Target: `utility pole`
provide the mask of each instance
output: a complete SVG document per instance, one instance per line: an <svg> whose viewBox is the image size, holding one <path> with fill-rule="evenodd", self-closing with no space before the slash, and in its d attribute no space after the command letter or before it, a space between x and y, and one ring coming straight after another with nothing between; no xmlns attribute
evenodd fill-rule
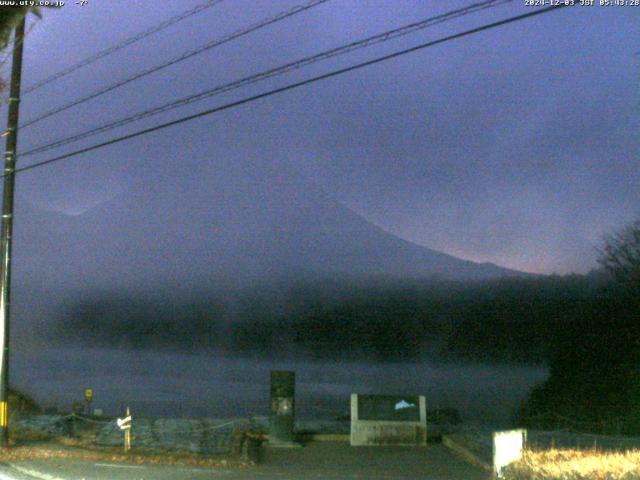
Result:
<svg viewBox="0 0 640 480"><path fill-rule="evenodd" d="M26 14L15 29L10 90L4 171L0 251L0 446L8 447L8 413L9 373L9 349L11 254L13 221L13 212L15 173L18 126L20 90L25 22Z"/></svg>

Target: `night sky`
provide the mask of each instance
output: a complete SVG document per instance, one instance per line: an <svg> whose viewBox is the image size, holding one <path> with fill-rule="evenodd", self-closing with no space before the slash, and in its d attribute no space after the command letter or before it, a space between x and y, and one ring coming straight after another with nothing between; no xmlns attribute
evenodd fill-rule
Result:
<svg viewBox="0 0 640 480"><path fill-rule="evenodd" d="M161 196L188 236L196 228L198 211L213 208L210 185L236 191L249 188L257 178L304 178L297 188L294 179L286 187L299 195L308 181L365 219L399 237L470 261L495 263L512 269L543 273L586 272L595 267L596 247L604 234L638 217L640 200L639 146L640 104L638 92L640 7L592 7L564 9L453 41L201 119L18 175L15 255L40 259L29 272L17 263L15 274L18 284L39 273L46 279L51 263L46 259L66 251L64 233L43 232L61 251L48 252L36 234L47 215L63 214L90 231L93 227L91 213L136 195ZM123 87L20 131L21 151L211 87L374 34L469 4L470 1L370 1L334 0ZM24 97L20 114L23 121L251 23L298 5L299 1L227 0ZM192 0L176 2L90 0L83 7L71 1L60 10L46 10L26 38L23 83L25 88L69 65L200 3ZM19 159L23 166L122 134L506 17L532 10L518 0L154 117L45 154ZM137 217L162 222L162 210L155 201L136 203ZM90 264L82 277L67 279L71 288L99 275L110 266ZM258 200L265 203L280 186L276 180L259 192ZM104 214L102 226L121 227L122 217ZM158 239L139 242L140 250L150 248Z"/></svg>

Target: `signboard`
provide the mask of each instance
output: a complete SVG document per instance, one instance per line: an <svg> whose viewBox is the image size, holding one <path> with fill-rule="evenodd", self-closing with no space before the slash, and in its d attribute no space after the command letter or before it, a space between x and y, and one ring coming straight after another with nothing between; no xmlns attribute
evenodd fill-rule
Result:
<svg viewBox="0 0 640 480"><path fill-rule="evenodd" d="M493 432L493 463L494 473L497 478L502 478L504 475L504 468L511 463L516 461L521 458L525 447L527 435L527 431L522 429L516 430Z"/></svg>
<svg viewBox="0 0 640 480"><path fill-rule="evenodd" d="M124 418L119 418L116 420L118 427L122 430L126 430L131 428L131 422L132 418L130 414Z"/></svg>
<svg viewBox="0 0 640 480"><path fill-rule="evenodd" d="M420 422L419 396L395 396L373 395L358 395L358 414L360 420L406 421Z"/></svg>
<svg viewBox="0 0 640 480"><path fill-rule="evenodd" d="M424 396L406 395L364 395L352 394L351 399L351 446L376 445L395 445L426 446L426 402Z"/></svg>

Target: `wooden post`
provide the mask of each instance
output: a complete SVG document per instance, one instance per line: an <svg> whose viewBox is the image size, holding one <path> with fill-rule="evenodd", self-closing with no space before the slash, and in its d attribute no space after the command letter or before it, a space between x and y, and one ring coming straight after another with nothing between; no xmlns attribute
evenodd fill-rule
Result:
<svg viewBox="0 0 640 480"><path fill-rule="evenodd" d="M15 169L18 132L18 120L25 20L24 16L15 29L11 79L8 114L6 149L5 153L0 244L0 446L8 448L8 423L9 415L8 408L9 386L9 347L11 267L11 257L13 224Z"/></svg>
<svg viewBox="0 0 640 480"><path fill-rule="evenodd" d="M131 447L131 425L129 425L128 428L125 428L124 433L124 449L125 453L129 452ZM126 418L130 416L130 410L128 406L127 405L125 417Z"/></svg>

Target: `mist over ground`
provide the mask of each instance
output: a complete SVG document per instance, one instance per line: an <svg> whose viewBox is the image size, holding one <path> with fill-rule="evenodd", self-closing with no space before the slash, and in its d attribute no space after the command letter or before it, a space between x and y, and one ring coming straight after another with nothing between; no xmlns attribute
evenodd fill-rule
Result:
<svg viewBox="0 0 640 480"><path fill-rule="evenodd" d="M383 362L307 359L293 357L267 358L256 356L221 356L215 351L184 352L76 347L50 347L31 352L21 351L14 356L15 387L29 392L42 406L69 409L73 402L81 401L84 388L94 388L94 405L109 415L120 415L128 404L136 416L167 417L231 417L269 414L269 372L274 369L294 370L296 374L296 410L298 418L330 421L348 415L350 393L425 394L428 408L455 408L465 422L509 426L519 406L531 388L546 378L546 368L528 366L440 363L425 359L421 361Z"/></svg>

